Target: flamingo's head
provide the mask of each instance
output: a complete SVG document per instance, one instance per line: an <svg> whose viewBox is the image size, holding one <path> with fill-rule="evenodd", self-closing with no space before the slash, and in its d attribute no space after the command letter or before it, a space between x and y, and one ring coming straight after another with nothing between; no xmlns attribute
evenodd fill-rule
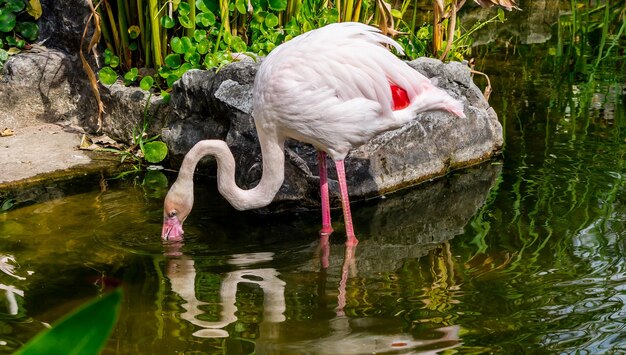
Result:
<svg viewBox="0 0 626 355"><path fill-rule="evenodd" d="M183 239L183 234L184 232L182 226L185 220L192 210L193 204L193 186L190 188L185 188L184 184L177 180L172 186L167 195L164 202L162 236L161 236L164 241L179 241Z"/></svg>

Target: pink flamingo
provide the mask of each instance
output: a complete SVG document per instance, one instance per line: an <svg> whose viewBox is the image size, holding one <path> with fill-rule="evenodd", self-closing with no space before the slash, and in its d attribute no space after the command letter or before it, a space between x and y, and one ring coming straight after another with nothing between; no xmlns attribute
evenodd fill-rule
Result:
<svg viewBox="0 0 626 355"><path fill-rule="evenodd" d="M434 85L426 78L390 52L386 46L390 46L402 53L401 47L393 40L381 34L378 29L359 23L336 23L301 35L279 46L267 56L258 69L253 88L253 115L262 152L263 174L257 186L248 190L239 189L235 181L235 160L226 143L220 140L201 140L187 153L181 166L178 177L165 198L162 236L163 240L181 240L183 233L182 225L193 207L193 174L198 161L206 155L214 156L218 164L217 181L219 191L238 211L263 207L271 202L284 181L284 142L286 138L293 138L313 145L318 151L322 217L322 236L332 233L326 166L326 154L335 161L339 184L347 239L346 244L352 246L358 243L353 229L344 164L344 160L350 150L363 144L382 132L399 128L416 117L418 113L430 110L445 110L465 118L462 104Z"/></svg>

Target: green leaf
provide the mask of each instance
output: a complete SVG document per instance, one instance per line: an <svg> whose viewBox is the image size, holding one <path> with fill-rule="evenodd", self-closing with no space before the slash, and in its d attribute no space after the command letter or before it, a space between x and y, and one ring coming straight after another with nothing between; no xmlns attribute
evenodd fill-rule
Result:
<svg viewBox="0 0 626 355"><path fill-rule="evenodd" d="M206 54L209 51L211 43L210 42L208 39L205 38L198 42L197 47L197 52L202 55Z"/></svg>
<svg viewBox="0 0 626 355"><path fill-rule="evenodd" d="M140 88L146 91L149 91L152 87L154 83L154 78L151 76L144 76L140 82Z"/></svg>
<svg viewBox="0 0 626 355"><path fill-rule="evenodd" d="M197 67L199 65L201 57L200 58L200 54L194 51L195 52L189 52L184 55L184 57L185 61L190 63L193 67Z"/></svg>
<svg viewBox="0 0 626 355"><path fill-rule="evenodd" d="M145 187L154 190L164 190L166 193L169 186L169 182L167 178L163 172L154 170L148 170L145 175L142 184Z"/></svg>
<svg viewBox="0 0 626 355"><path fill-rule="evenodd" d="M163 103L166 104L170 102L171 98L171 94L163 90L162 89L160 94L162 97Z"/></svg>
<svg viewBox="0 0 626 355"><path fill-rule="evenodd" d="M167 79L171 74L172 76L172 70L169 68L165 66L163 66L159 68L158 73L162 78Z"/></svg>
<svg viewBox="0 0 626 355"><path fill-rule="evenodd" d="M117 79L118 75L117 74L111 67L107 66L101 69L98 74L100 80L103 84L107 85L111 85L115 83Z"/></svg>
<svg viewBox="0 0 626 355"><path fill-rule="evenodd" d="M194 39L196 42L200 42L205 39L207 39L207 31L205 30L198 30L198 29L194 31Z"/></svg>
<svg viewBox="0 0 626 355"><path fill-rule="evenodd" d="M236 7L237 11L241 14L245 14L247 12L246 5L246 0L236 0Z"/></svg>
<svg viewBox="0 0 626 355"><path fill-rule="evenodd" d="M167 55L165 59L165 62L167 66L174 69L180 67L182 60L181 55L176 53L172 53L172 54Z"/></svg>
<svg viewBox="0 0 626 355"><path fill-rule="evenodd" d="M182 37L181 40L183 48L184 53L196 52L195 51L195 46L192 42L191 38L187 37Z"/></svg>
<svg viewBox="0 0 626 355"><path fill-rule="evenodd" d="M170 42L170 46L171 46L173 52L180 54L184 53L185 51L182 40L178 37L173 37Z"/></svg>
<svg viewBox="0 0 626 355"><path fill-rule="evenodd" d="M7 51L1 48L0 49L0 63L1 63L7 60L9 55Z"/></svg>
<svg viewBox="0 0 626 355"><path fill-rule="evenodd" d="M500 22L504 22L505 20L505 14L503 9L502 8L498 8L497 11L497 15Z"/></svg>
<svg viewBox="0 0 626 355"><path fill-rule="evenodd" d="M162 18L161 16L160 22L161 26L167 29L170 29L174 27L175 23L174 19L168 16L163 16Z"/></svg>
<svg viewBox="0 0 626 355"><path fill-rule="evenodd" d="M266 17L265 18L265 25L270 28L273 28L277 26L279 22L279 20L277 16L272 13L268 13Z"/></svg>
<svg viewBox="0 0 626 355"><path fill-rule="evenodd" d="M150 163L156 163L160 162L166 158L168 151L167 146L164 142L158 141L153 141L155 142L150 142L143 145L143 149L142 150L144 154L145 159Z"/></svg>
<svg viewBox="0 0 626 355"><path fill-rule="evenodd" d="M193 22L189 19L188 15L181 15L179 16L178 17L179 23L185 28L193 28L194 26Z"/></svg>
<svg viewBox="0 0 626 355"><path fill-rule="evenodd" d="M214 14L210 11L206 12L204 12L197 15L196 18L196 24L204 27L208 27L214 25L216 22L216 18Z"/></svg>
<svg viewBox="0 0 626 355"><path fill-rule="evenodd" d="M231 48L236 52L244 52L247 50L247 46L243 40L239 37L238 36L234 36L231 41Z"/></svg>
<svg viewBox="0 0 626 355"><path fill-rule="evenodd" d="M180 2L178 6L178 11L179 15L188 16L190 12L190 8L191 9L189 4L185 2Z"/></svg>
<svg viewBox="0 0 626 355"><path fill-rule="evenodd" d="M8 32L12 31L16 24L16 17L14 13L9 12L5 9L0 9L0 32Z"/></svg>
<svg viewBox="0 0 626 355"><path fill-rule="evenodd" d="M3 0L5 1L0 1L0 3L4 2L4 9L7 11L14 13L18 13L22 11L25 7L26 5L24 1L22 0Z"/></svg>
<svg viewBox="0 0 626 355"><path fill-rule="evenodd" d="M27 13L33 17L36 20L40 18L42 14L42 7L40 1L41 0L28 0L28 3L26 4L27 8Z"/></svg>
<svg viewBox="0 0 626 355"><path fill-rule="evenodd" d="M15 202L15 200L9 199L5 199L7 200L3 200L0 204L0 212L7 211L13 207ZM1 49L0 51L2 51Z"/></svg>
<svg viewBox="0 0 626 355"><path fill-rule="evenodd" d="M122 295L122 290L118 289L82 306L65 317L48 329L42 332L32 339L16 353L20 355L43 354L54 352L61 354L98 354L106 342L116 322L120 307Z"/></svg>
<svg viewBox="0 0 626 355"><path fill-rule="evenodd" d="M134 39L138 38L141 32L141 30L139 26L135 25L128 27L129 38Z"/></svg>
<svg viewBox="0 0 626 355"><path fill-rule="evenodd" d="M210 11L207 5L209 1L210 0L197 0L196 3L196 8L202 12L208 12Z"/></svg>
<svg viewBox="0 0 626 355"><path fill-rule="evenodd" d="M29 41L34 41L38 38L39 34L39 28L37 24L33 22L20 22L15 26L15 30L24 38Z"/></svg>
<svg viewBox="0 0 626 355"><path fill-rule="evenodd" d="M166 79L166 82L168 86L169 87L173 86L174 82L175 82L180 78L178 75L174 74L170 74Z"/></svg>
<svg viewBox="0 0 626 355"><path fill-rule="evenodd" d="M283 11L286 9L287 5L287 0L268 0L268 4L270 9L277 11Z"/></svg>
<svg viewBox="0 0 626 355"><path fill-rule="evenodd" d="M138 70L136 67L132 67L124 76L125 81L128 85L129 84L137 80L138 74Z"/></svg>
<svg viewBox="0 0 626 355"><path fill-rule="evenodd" d="M392 9L391 11L391 15L396 18L399 19L403 18L402 17L402 12L396 9Z"/></svg>
<svg viewBox="0 0 626 355"><path fill-rule="evenodd" d="M104 52L104 61L105 65L108 65L112 67L112 68L116 68L119 64L120 61L118 56L115 55L112 51L107 48Z"/></svg>
<svg viewBox="0 0 626 355"><path fill-rule="evenodd" d="M258 11L253 14L253 20L258 23L262 23L265 21L265 17L266 17L268 13L264 11Z"/></svg>

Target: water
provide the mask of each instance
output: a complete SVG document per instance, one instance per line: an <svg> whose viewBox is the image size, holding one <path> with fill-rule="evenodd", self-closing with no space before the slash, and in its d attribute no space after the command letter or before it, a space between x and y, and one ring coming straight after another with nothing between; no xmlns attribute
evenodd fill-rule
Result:
<svg viewBox="0 0 626 355"><path fill-rule="evenodd" d="M234 211L216 192L213 179L198 186L196 207L186 224L186 239L183 245L164 245L159 241L164 186L137 181L111 182L107 191L93 190L52 199L0 213L0 353L11 353L45 327L81 304L113 287L122 286L125 292L120 317L104 353L168 354L182 352L243 354L248 353L405 353L446 351L468 353L626 353L625 168L624 73L602 72L588 96L584 80L565 81L549 70L546 46L520 47L514 50L491 51L478 63L490 76L495 89L490 100L505 127L506 147L502 159L456 173L437 181L352 206L359 246L346 250L339 211L334 212L336 231L327 243L318 238L319 218L317 212L278 216L262 216Z"/></svg>

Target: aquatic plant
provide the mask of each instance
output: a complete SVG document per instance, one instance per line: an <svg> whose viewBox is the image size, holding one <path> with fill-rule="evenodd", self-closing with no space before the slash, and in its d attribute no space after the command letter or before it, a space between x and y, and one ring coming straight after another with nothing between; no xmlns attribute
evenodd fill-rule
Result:
<svg viewBox="0 0 626 355"><path fill-rule="evenodd" d="M122 290L118 289L80 307L55 324L32 339L16 353L20 355L53 353L64 354L99 354L115 325L121 304Z"/></svg>
<svg viewBox="0 0 626 355"><path fill-rule="evenodd" d="M39 37L39 27L35 21L42 15L42 9L39 0L0 0L0 70L9 57L31 47L31 44Z"/></svg>
<svg viewBox="0 0 626 355"><path fill-rule="evenodd" d="M189 0L185 1L147 0L115 1L101 0L94 3L94 13L97 30L101 32L106 48L103 55L104 65L99 73L99 80L106 85L113 84L122 74L125 84L129 85L150 76L154 77L154 86L164 92L189 69L218 67L245 56L254 58L258 55L265 55L278 45L300 34L333 22L356 21L379 26L385 34L395 35L409 58L432 54L446 58L463 59L461 49L467 50L468 37L463 37L456 25L456 13L466 0L434 0L435 14L441 12L441 16L435 18L434 26L417 23L418 0L404 0L398 9L392 8L391 4L381 0L266 0ZM499 0L490 3L483 1L480 5L487 6L495 4L511 9L510 0ZM442 25L450 29L446 35L438 35ZM432 52L428 45L432 39L437 44ZM504 19L502 12L491 21ZM437 49L443 44L447 45L445 51Z"/></svg>

